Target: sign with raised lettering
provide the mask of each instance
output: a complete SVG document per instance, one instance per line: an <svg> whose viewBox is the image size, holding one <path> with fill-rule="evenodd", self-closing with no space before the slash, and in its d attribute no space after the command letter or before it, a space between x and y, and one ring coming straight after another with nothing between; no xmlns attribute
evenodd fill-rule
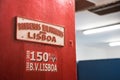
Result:
<svg viewBox="0 0 120 80"><path fill-rule="evenodd" d="M64 46L64 28L62 27L50 24L38 21L27 19L19 17L17 17L17 25L16 38L19 40L21 40L35 42L47 44L51 44L55 45Z"/></svg>

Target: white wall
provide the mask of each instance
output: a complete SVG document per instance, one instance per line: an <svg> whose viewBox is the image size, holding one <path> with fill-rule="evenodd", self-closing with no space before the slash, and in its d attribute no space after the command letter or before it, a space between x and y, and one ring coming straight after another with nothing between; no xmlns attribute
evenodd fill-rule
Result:
<svg viewBox="0 0 120 80"><path fill-rule="evenodd" d="M111 47L106 49L105 48L107 58L120 58L120 47Z"/></svg>
<svg viewBox="0 0 120 80"><path fill-rule="evenodd" d="M77 61L86 60L94 60L103 59L107 59L120 58L120 47L102 47L88 46L80 43L78 39L77 38L76 51L77 54L76 55Z"/></svg>
<svg viewBox="0 0 120 80"><path fill-rule="evenodd" d="M114 31L102 33L100 34L89 35L85 36L83 35L81 30L92 28L98 27L114 23L120 22L120 12L113 13L108 15L104 15L102 16L94 14L87 10L85 10L83 11L78 12L75 14L76 34L76 45L77 61L82 60L92 60L101 59L116 58L120 58L120 47L109 47L107 43L109 42L116 41L120 41L120 31L119 29ZM96 0L91 0L94 1L98 1ZM105 46L107 47L103 47L103 45ZM93 46L90 46L91 45Z"/></svg>
<svg viewBox="0 0 120 80"><path fill-rule="evenodd" d="M77 45L76 51L77 53L77 61L82 60L88 60L101 59L106 58L106 53L105 55L106 52L102 49L93 47L89 47L82 45Z"/></svg>

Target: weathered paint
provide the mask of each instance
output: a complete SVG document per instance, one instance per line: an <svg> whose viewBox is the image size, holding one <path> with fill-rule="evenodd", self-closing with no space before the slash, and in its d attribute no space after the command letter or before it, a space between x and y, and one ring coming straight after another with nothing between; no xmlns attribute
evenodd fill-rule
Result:
<svg viewBox="0 0 120 80"><path fill-rule="evenodd" d="M76 80L76 69L75 50L75 33L74 14L74 0L0 0L0 80ZM44 44L29 42L22 41L16 40L15 36L16 30L16 22L15 17L18 16L24 17L35 20L41 21L52 24L62 26L65 28L65 43L64 47L57 46ZM25 61L26 50L31 50L54 53L57 57L58 72L34 72L36 71L31 72L27 72L25 69Z"/></svg>

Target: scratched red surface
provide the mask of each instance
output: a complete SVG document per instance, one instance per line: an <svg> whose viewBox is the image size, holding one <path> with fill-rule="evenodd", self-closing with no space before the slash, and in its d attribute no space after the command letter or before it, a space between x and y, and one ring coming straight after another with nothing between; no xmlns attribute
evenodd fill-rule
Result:
<svg viewBox="0 0 120 80"><path fill-rule="evenodd" d="M74 1L76 0L0 0L0 80L76 80L76 74L75 47L75 33L74 14L75 14L74 10ZM16 40L16 22L15 17L18 16L29 18L35 20L41 21L52 24L62 26L65 28L65 43L64 47L56 46L52 45L29 42ZM25 69L25 58L26 50L31 50L54 53L56 56L57 54L57 61L58 71L56 72L34 72L36 71L27 72Z"/></svg>

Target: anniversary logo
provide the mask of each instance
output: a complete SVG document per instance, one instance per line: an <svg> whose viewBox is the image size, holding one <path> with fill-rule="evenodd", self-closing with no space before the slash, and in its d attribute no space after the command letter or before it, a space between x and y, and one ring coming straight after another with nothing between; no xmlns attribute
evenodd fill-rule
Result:
<svg viewBox="0 0 120 80"><path fill-rule="evenodd" d="M26 53L26 71L38 71L53 72L57 72L57 65L56 60L57 62L57 57L53 54L46 52L33 51L27 50Z"/></svg>
<svg viewBox="0 0 120 80"><path fill-rule="evenodd" d="M41 22L31 20L18 17L17 18L17 38L18 40L22 40L36 42L44 43L48 44L52 44L57 45L64 46L64 28L62 27L57 26Z"/></svg>

